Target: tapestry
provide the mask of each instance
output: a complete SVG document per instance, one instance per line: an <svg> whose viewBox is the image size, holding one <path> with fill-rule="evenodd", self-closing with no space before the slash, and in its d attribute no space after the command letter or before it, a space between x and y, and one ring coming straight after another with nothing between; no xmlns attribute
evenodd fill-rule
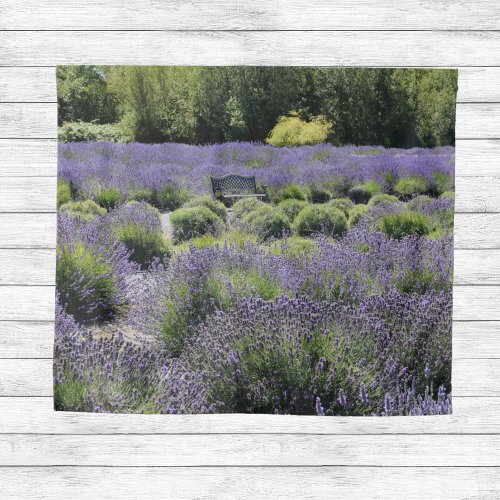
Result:
<svg viewBox="0 0 500 500"><path fill-rule="evenodd" d="M458 71L446 69L394 69L307 67L58 66L57 71L58 112L57 249L54 370L54 409L77 412L168 414L224 413L335 416L399 416L451 414L455 102Z"/></svg>

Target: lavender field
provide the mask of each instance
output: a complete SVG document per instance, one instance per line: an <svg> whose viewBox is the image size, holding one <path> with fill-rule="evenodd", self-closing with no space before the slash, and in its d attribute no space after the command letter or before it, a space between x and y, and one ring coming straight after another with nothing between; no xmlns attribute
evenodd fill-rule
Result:
<svg viewBox="0 0 500 500"><path fill-rule="evenodd" d="M377 146L316 146L280 147L246 142L201 146L171 143L149 145L138 143L72 142L59 144L56 340L54 359L54 389L56 410L137 413L256 413L330 416L423 415L451 413L451 340L453 260L454 147L387 149ZM228 207L213 198L209 178L230 173L255 176L264 201L249 197Z"/></svg>

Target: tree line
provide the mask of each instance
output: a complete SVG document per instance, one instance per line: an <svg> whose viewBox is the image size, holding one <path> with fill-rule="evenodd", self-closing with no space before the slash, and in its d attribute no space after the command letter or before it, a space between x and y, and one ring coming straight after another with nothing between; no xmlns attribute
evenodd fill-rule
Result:
<svg viewBox="0 0 500 500"><path fill-rule="evenodd" d="M335 144L378 145L389 147L429 147L454 144L455 104L457 85L457 71L436 69L396 69L273 67L162 67L140 66L58 66L57 71L59 125L69 122L92 122L96 124L114 124L130 140L149 143L178 142L193 144L219 143L229 141L265 141L281 117L293 115L307 123L320 118L329 124L327 141Z"/></svg>

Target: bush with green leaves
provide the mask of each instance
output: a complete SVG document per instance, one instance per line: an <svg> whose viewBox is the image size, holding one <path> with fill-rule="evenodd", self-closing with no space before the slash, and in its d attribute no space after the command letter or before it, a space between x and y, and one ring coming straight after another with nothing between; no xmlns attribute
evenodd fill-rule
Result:
<svg viewBox="0 0 500 500"><path fill-rule="evenodd" d="M332 195L330 191L325 188L321 186L315 185L310 185L308 189L308 200L312 203L325 203L331 199Z"/></svg>
<svg viewBox="0 0 500 500"><path fill-rule="evenodd" d="M442 198L454 200L455 198L455 192L453 191L444 191L440 196L440 198Z"/></svg>
<svg viewBox="0 0 500 500"><path fill-rule="evenodd" d="M401 199L405 200L409 199L414 196L425 193L429 190L429 186L427 181L424 177L415 176L414 177L402 178L397 181L394 187L394 191Z"/></svg>
<svg viewBox="0 0 500 500"><path fill-rule="evenodd" d="M357 204L367 204L371 196L370 192L365 189L363 185L357 185L350 188L348 192L349 199L353 202Z"/></svg>
<svg viewBox="0 0 500 500"><path fill-rule="evenodd" d="M348 224L349 229L350 229L360 222L363 217L369 212L368 206L363 204L356 205L349 211Z"/></svg>
<svg viewBox="0 0 500 500"><path fill-rule="evenodd" d="M323 116L314 117L311 121L307 122L301 119L297 113L293 112L288 116L282 116L278 118L278 122L270 132L266 140L268 144L281 147L286 146L295 146L312 145L322 143L327 140L332 128L332 124L326 121Z"/></svg>
<svg viewBox="0 0 500 500"><path fill-rule="evenodd" d="M101 124L90 122L84 122L78 121L76 122L65 122L58 130L58 142L94 142L98 141L117 142L129 142L129 136L116 124Z"/></svg>
<svg viewBox="0 0 500 500"><path fill-rule="evenodd" d="M249 233L257 235L262 242L273 238L280 238L291 232L291 224L289 219L281 208L267 204L262 204L264 205L246 215L242 220L241 224L243 229Z"/></svg>
<svg viewBox="0 0 500 500"><path fill-rule="evenodd" d="M65 204L60 207L60 211L69 215L73 217L77 217L84 222L88 222L95 217L101 215L101 216L106 214L106 209L98 205L92 200L86 200L84 201L72 201Z"/></svg>
<svg viewBox="0 0 500 500"><path fill-rule="evenodd" d="M57 182L57 207L58 207L71 201L71 188L69 183L65 179L61 178Z"/></svg>
<svg viewBox="0 0 500 500"><path fill-rule="evenodd" d="M286 215L291 222L293 222L295 218L301 210L309 204L306 202L301 200L291 199L286 199L279 203L278 207L283 210Z"/></svg>
<svg viewBox="0 0 500 500"><path fill-rule="evenodd" d="M377 223L377 229L385 234L392 239L400 240L406 236L412 235L419 237L429 234L430 230L429 224L426 217L418 213L410 211L403 211L396 214L391 214L383 216Z"/></svg>
<svg viewBox="0 0 500 500"><path fill-rule="evenodd" d="M189 195L186 189L170 184L165 184L153 193L153 204L161 210L166 210L170 211L175 210L188 201Z"/></svg>
<svg viewBox="0 0 500 500"><path fill-rule="evenodd" d="M304 201L307 199L306 191L302 187L295 183L292 183L287 185L273 193L271 192L270 196L272 201L278 202L282 201L286 199L294 199Z"/></svg>
<svg viewBox="0 0 500 500"><path fill-rule="evenodd" d="M370 209L376 206L386 206L394 204L399 203L399 199L396 196L383 193L381 193L373 196L369 201L367 205Z"/></svg>
<svg viewBox="0 0 500 500"><path fill-rule="evenodd" d="M111 187L104 189L99 189L94 195L94 201L100 206L108 210L115 208L120 205L123 199L123 195L118 189Z"/></svg>
<svg viewBox="0 0 500 500"><path fill-rule="evenodd" d="M170 220L173 230L173 236L175 243L180 242L201 236L206 234L210 234L217 237L224 229L224 224L220 217L204 206L199 206L190 208L181 208L174 211L170 216Z"/></svg>
<svg viewBox="0 0 500 500"><path fill-rule="evenodd" d="M443 172L439 171L435 171L432 175L431 189L434 196L438 196L449 190L453 188L453 178L449 175Z"/></svg>
<svg viewBox="0 0 500 500"><path fill-rule="evenodd" d="M327 205L338 209L342 212L343 212L346 217L350 216L349 215L350 210L352 209L354 205L352 201L350 199L346 198L337 198L329 201Z"/></svg>
<svg viewBox="0 0 500 500"><path fill-rule="evenodd" d="M208 196L204 197L196 198L187 202L184 206L185 208L189 208L201 206L204 206L210 210L218 216L226 223L227 217L227 210L223 203Z"/></svg>
<svg viewBox="0 0 500 500"><path fill-rule="evenodd" d="M382 188L379 182L373 179L368 180L362 184L362 186L366 192L370 195L370 198L378 194L382 193Z"/></svg>
<svg viewBox="0 0 500 500"><path fill-rule="evenodd" d="M232 210L233 214L236 219L241 219L251 212L265 205L262 201L255 197L248 197L246 198L242 198L235 202L233 206L232 205Z"/></svg>
<svg viewBox="0 0 500 500"><path fill-rule="evenodd" d="M338 236L343 234L347 229L347 219L343 212L333 206L323 205L310 205L302 210L297 216L295 220L295 227L299 236L308 236L320 233L330 236Z"/></svg>
<svg viewBox="0 0 500 500"><path fill-rule="evenodd" d="M406 204L406 208L409 210L420 212L425 209L428 205L432 203L433 200L434 199L427 195L419 195L409 200Z"/></svg>
<svg viewBox="0 0 500 500"><path fill-rule="evenodd" d="M153 198L153 190L146 188L139 188L137 189L130 189L127 194L127 201L143 201L150 204Z"/></svg>

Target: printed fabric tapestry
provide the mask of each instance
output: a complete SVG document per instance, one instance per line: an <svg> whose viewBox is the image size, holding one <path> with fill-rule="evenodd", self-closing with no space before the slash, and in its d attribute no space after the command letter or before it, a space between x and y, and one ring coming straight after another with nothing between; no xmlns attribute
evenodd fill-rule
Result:
<svg viewBox="0 0 500 500"><path fill-rule="evenodd" d="M286 67L58 66L57 71L58 111L58 208L54 372L54 409L81 412L168 414L224 413L335 416L437 415L451 413L453 239L456 70Z"/></svg>

